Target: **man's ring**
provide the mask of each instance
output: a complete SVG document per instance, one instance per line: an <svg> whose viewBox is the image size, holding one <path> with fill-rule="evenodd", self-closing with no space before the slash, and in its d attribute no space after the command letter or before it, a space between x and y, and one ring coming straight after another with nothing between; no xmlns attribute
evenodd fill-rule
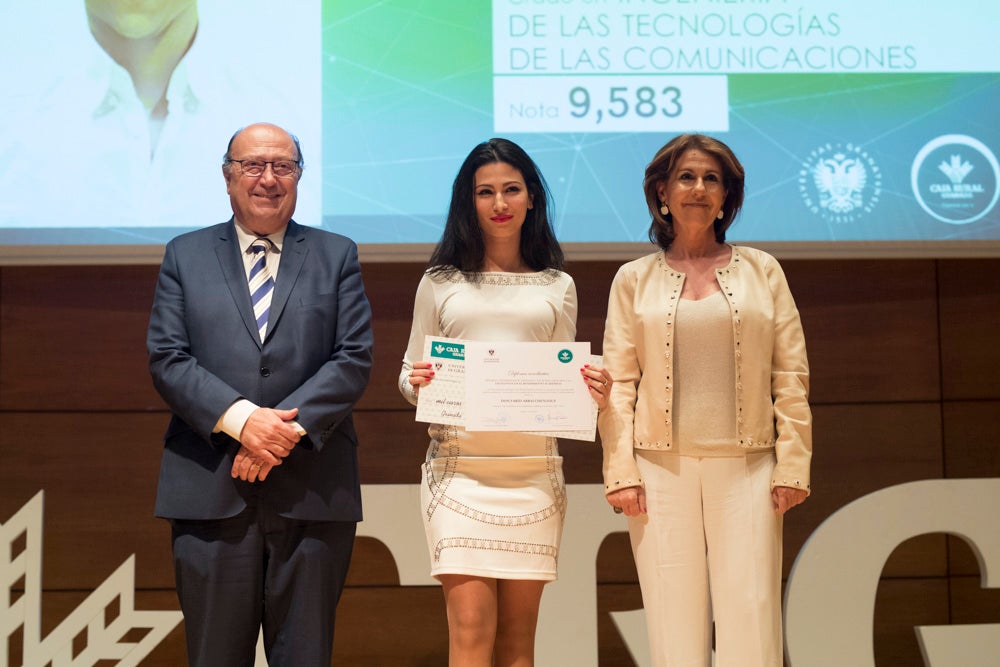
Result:
<svg viewBox="0 0 1000 667"><path fill-rule="evenodd" d="M623 509L622 507L615 506L614 505L613 510L615 514L622 514L624 510Z"/></svg>
<svg viewBox="0 0 1000 667"><path fill-rule="evenodd" d="M257 468L261 467L261 464L256 462L255 462L251 464L251 467Z"/></svg>

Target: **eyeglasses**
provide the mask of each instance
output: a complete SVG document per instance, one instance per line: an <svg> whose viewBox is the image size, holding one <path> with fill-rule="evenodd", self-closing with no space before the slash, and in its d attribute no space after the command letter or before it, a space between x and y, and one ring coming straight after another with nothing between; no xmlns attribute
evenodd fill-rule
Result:
<svg viewBox="0 0 1000 667"><path fill-rule="evenodd" d="M229 159L228 163L238 163L243 174L252 177L259 177L265 172L267 165L271 165L274 176L281 178L288 178L298 173L300 168L297 162L293 160L284 160L268 161L252 159L245 159L241 160L233 159Z"/></svg>

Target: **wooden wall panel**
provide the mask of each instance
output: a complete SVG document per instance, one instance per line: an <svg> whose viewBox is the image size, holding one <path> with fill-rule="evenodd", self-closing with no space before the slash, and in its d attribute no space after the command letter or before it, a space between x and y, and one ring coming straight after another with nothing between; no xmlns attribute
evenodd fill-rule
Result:
<svg viewBox="0 0 1000 667"><path fill-rule="evenodd" d="M603 335L611 283L619 267L619 263L603 262L572 262L565 268L573 277L577 289L579 308L577 323L577 341L590 341L592 353L601 354L603 347Z"/></svg>
<svg viewBox="0 0 1000 667"><path fill-rule="evenodd" d="M363 277L373 313L374 345L374 362L369 387L357 408L364 409L398 410L407 408L409 404L401 396L396 385L409 335L412 318L413 300L424 267L418 263L367 265L363 267Z"/></svg>
<svg viewBox="0 0 1000 667"><path fill-rule="evenodd" d="M1000 588L987 588L983 587L981 576L961 576L951 577L949 581L950 597L951 623L960 624L1000 624Z"/></svg>
<svg viewBox="0 0 1000 667"><path fill-rule="evenodd" d="M943 412L946 476L952 478L963 478L1000 477L1000 400L984 400L980 401L951 401L943 403Z"/></svg>
<svg viewBox="0 0 1000 667"><path fill-rule="evenodd" d="M6 519L41 488L46 489L44 583L47 591L45 617L50 627L132 553L136 553L140 607L176 609L167 524L151 517L162 435L168 416L147 375L144 338L158 267L0 267L0 456L0 520ZM803 317L810 356L816 439L813 498L786 518L785 573L812 531L833 512L867 493L914 479L1000 477L1000 381L1000 352L995 333L1000 323L1000 259L930 260L799 260L782 262ZM965 542L930 534L900 544L886 565L878 595L875 632L878 664L919 665L913 623L1000 622L1000 591L980 588L978 564ZM423 268L421 264L370 264L362 268L375 318L376 347L372 381L356 412L364 483L416 483L427 444L426 426L413 420L413 409L398 395L396 380L409 331L413 296ZM335 664L440 665L448 641L439 587L399 587L396 566L385 546L372 538L358 538L342 610ZM626 533L607 537L597 560L601 665L632 665L607 611L637 608L641 603ZM569 264L579 295L578 337L600 351L608 290L620 262L585 261ZM564 469L569 483L600 484L599 445L563 440ZM144 665L182 665L183 641L178 629Z"/></svg>
<svg viewBox="0 0 1000 667"><path fill-rule="evenodd" d="M145 335L158 267L101 266L97 267L4 267L0 296L0 325L4 334L0 340L0 408L7 410L56 410L71 411L130 410L137 411L162 408L163 404L150 384L145 353Z"/></svg>
<svg viewBox="0 0 1000 667"><path fill-rule="evenodd" d="M333 665L337 667L353 667L361 665L376 667L395 667L404 665L418 667L447 664L447 625L442 592L439 586L415 587L357 587L346 590L339 606Z"/></svg>
<svg viewBox="0 0 1000 667"><path fill-rule="evenodd" d="M982 259L978 260L942 260L939 265L942 384L945 399L1000 399L1000 347L997 343L1000 327L1000 276L997 259Z"/></svg>
<svg viewBox="0 0 1000 667"><path fill-rule="evenodd" d="M347 579L347 586L372 587L386 587L399 586L400 582L397 564L388 548L381 542L375 538L364 536L358 536L355 540L351 563Z"/></svg>
<svg viewBox="0 0 1000 667"><path fill-rule="evenodd" d="M637 584L638 580L637 572L632 556L631 546L626 528L623 520L623 530L609 535L605 537L599 549L595 565L599 582L613 584Z"/></svg>
<svg viewBox="0 0 1000 667"><path fill-rule="evenodd" d="M782 263L802 318L810 361L811 379L811 400L815 403L855 403L938 400L940 396L939 379L935 263L931 260L883 261L790 261Z"/></svg>
<svg viewBox="0 0 1000 667"><path fill-rule="evenodd" d="M414 421L414 410L409 409L397 411L357 411L354 418L360 444L358 451L362 483L371 484L417 484L420 479L420 466L423 462L428 444L427 425Z"/></svg>

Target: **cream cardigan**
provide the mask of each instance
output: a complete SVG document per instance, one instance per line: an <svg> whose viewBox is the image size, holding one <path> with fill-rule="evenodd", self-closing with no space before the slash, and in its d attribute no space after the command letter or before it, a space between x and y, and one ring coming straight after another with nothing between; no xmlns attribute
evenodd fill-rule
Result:
<svg viewBox="0 0 1000 667"><path fill-rule="evenodd" d="M731 310L736 378L737 445L750 451L775 448L777 463L770 485L810 490L811 430L812 419L808 401L809 374L804 338L798 312L779 263L767 253L753 248L733 246L729 265L716 270L717 279ZM604 477L606 493L627 487L644 485L634 459L634 449L669 451L673 448L672 404L674 316L686 276L668 266L661 251L622 265L612 283L603 343L603 363L615 380L608 405L599 415L599 427L604 453Z"/></svg>

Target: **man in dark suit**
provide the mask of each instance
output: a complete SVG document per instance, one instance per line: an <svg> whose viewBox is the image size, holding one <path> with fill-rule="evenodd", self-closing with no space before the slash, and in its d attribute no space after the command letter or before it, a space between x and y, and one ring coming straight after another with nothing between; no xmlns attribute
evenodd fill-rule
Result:
<svg viewBox="0 0 1000 667"><path fill-rule="evenodd" d="M370 308L364 292L355 244L345 237L296 224L292 219L303 161L298 141L278 126L257 123L234 134L225 155L223 171L234 215L230 221L177 237L168 244L160 272L147 335L150 368L155 386L173 413L165 438L155 513L170 520L178 595L184 613L190 665L205 667L251 667L261 626L270 667L328 667L331 659L335 610L345 580L361 505L352 407L367 386L371 362Z"/></svg>

